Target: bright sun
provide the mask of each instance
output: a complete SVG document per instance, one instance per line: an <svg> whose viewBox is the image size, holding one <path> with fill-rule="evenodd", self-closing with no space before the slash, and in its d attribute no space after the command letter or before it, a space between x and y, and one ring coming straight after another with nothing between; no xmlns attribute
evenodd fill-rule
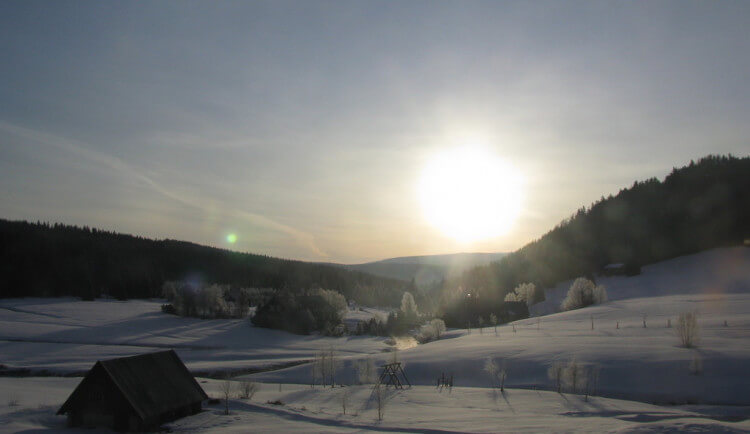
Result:
<svg viewBox="0 0 750 434"><path fill-rule="evenodd" d="M523 180L520 172L511 165L489 151L478 147L462 147L449 150L435 156L424 168L418 187L420 201L427 220L442 232L458 241L466 243L491 238L507 233L520 213L523 193Z"/></svg>

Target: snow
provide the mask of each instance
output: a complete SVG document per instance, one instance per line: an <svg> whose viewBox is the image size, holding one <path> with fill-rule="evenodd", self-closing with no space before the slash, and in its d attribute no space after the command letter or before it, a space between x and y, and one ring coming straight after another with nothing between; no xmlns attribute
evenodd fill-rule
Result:
<svg viewBox="0 0 750 434"><path fill-rule="evenodd" d="M225 416L223 403L205 406L203 412L166 425L173 432L220 432L233 433L256 432L356 432L372 431L399 432L499 432L624 432L663 431L746 432L750 429L750 421L738 421L737 411L682 407L661 407L640 402L591 397L586 401L583 396L531 390L508 389L503 393L495 389L456 387L451 391L422 386L400 390L388 389L383 420L378 420L377 409L370 386L359 386L327 388L288 384L262 384L258 393L250 400L234 398L230 399L230 414ZM7 393L15 393L19 398L19 405L11 407L0 405L0 432L33 431L108 432L104 430L65 429L65 416L55 416L56 402L62 402L80 379L71 378L0 378L0 387ZM220 397L220 381L198 378L201 384L210 396ZM343 414L341 402L343 393L348 393L347 414ZM284 405L272 405L269 401L281 401Z"/></svg>
<svg viewBox="0 0 750 434"><path fill-rule="evenodd" d="M724 248L646 266L638 277L600 277L597 283L606 285L610 301L598 306L540 316L558 307L570 282L547 291L548 300L531 308L536 317L497 327L480 330L449 330L441 340L422 345L397 345L402 349L394 354L384 338L300 336L251 326L247 320L199 320L162 314L159 300L81 302L74 299L13 299L0 301L0 364L65 373L87 370L96 360L174 347L192 371L257 368L310 359L322 348L334 347L339 359L336 380L349 385L352 414L341 415L340 388L309 388L310 366L306 364L239 377L264 383L253 401L234 400L231 416L224 416L218 406L170 425L173 431L288 431L292 432L413 431L639 431L680 431L743 432L750 430L750 374L746 368L750 359L750 248ZM0 432L63 428L65 419L52 415L81 378L0 378ZM364 357L373 357L377 364L397 357L415 388L392 394L384 421L378 421L368 386L356 385L355 364ZM597 395L586 402L580 394L554 392L546 370L554 360L566 362L572 359L583 365L601 367ZM674 329L680 312L698 311L702 338L696 350L680 347ZM505 364L508 374L505 394L495 391L482 367L489 356ZM453 393L439 393L433 385L442 372L455 374ZM350 321L384 313L378 309L350 312ZM689 367L696 357L703 361L703 373L692 376ZM218 381L203 379L205 389L218 397ZM280 398L284 406L264 404ZM17 397L18 405L7 405Z"/></svg>

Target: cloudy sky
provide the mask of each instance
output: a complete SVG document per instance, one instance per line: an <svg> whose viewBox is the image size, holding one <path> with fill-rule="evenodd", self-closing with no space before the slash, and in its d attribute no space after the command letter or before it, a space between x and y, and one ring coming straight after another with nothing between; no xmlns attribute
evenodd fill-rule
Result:
<svg viewBox="0 0 750 434"><path fill-rule="evenodd" d="M510 251L539 236L579 208L644 178L665 176L671 169L710 153L750 153L750 1L534 2L308 1L230 2L1 1L0 8L0 217L86 225L151 237L181 239L239 250L307 260L358 262L395 256L473 251ZM519 199L519 210L507 227L466 241L427 218L421 182L436 158L475 145L499 166L476 166L477 189L462 185L487 203L502 204ZM442 206L468 209L450 222L473 226L470 214L491 215L448 196ZM501 175L482 179L484 172L505 173L508 169L519 173L522 181L514 192L493 183L515 185Z"/></svg>

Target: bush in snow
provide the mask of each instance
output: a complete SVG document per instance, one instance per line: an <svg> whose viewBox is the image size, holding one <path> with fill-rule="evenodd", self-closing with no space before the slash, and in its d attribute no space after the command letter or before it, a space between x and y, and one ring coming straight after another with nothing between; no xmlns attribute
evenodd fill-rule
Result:
<svg viewBox="0 0 750 434"><path fill-rule="evenodd" d="M427 323L422 325L418 334L417 339L420 343L424 343L440 339L441 335L445 332L446 328L444 323L442 319L436 318Z"/></svg>
<svg viewBox="0 0 750 434"><path fill-rule="evenodd" d="M605 287L601 285L595 285L591 280L581 277L574 281L561 305L561 309L564 311L582 308L590 305L603 303L607 301L607 295Z"/></svg>
<svg viewBox="0 0 750 434"><path fill-rule="evenodd" d="M239 397L243 399L251 399L257 393L258 389L258 384L254 382L248 381L242 381L240 384L240 390Z"/></svg>
<svg viewBox="0 0 750 434"><path fill-rule="evenodd" d="M675 331L683 347L690 348L696 346L699 340L699 327L697 321L697 312L684 312L679 315Z"/></svg>

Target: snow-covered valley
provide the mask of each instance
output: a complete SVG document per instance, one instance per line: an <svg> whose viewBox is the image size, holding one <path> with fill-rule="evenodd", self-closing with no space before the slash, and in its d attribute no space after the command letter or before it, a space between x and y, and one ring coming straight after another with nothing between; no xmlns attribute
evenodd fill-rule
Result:
<svg viewBox="0 0 750 434"><path fill-rule="evenodd" d="M571 282L565 282L546 292L547 301L531 308L535 317L484 330L449 330L441 340L397 351L414 388L393 392L383 421L377 421L369 386L357 385L356 364L365 357L374 357L376 364L394 357L384 338L357 336L338 338L303 336L253 327L247 320L201 320L162 314L158 300L80 302L74 299L8 299L0 301L0 365L62 374L86 371L96 360L174 348L191 371L200 372L265 368L310 360L321 349L335 347L340 364L335 377L347 388L311 388L309 363L238 377L264 383L253 401L236 400L228 417L217 407L169 425L173 431L245 431L252 428L263 431L345 432L358 431L533 431L750 431L750 371L750 249L740 247L713 250L644 267L640 276L600 278L597 283L606 285L610 302L570 312L553 313ZM13 378L0 378L0 432L64 428L64 418L52 415L81 378L39 377ZM557 393L547 370L553 363L573 361L600 371L595 394L588 402L579 393ZM674 329L678 314L697 310L701 341L696 349L681 348ZM483 367L489 357L506 366L506 393L496 391ZM450 394L433 386L441 373L454 374L455 386ZM209 395L218 396L218 380L200 379ZM344 389L349 389L350 414L342 413L341 398ZM264 403L281 400L283 407ZM356 311L351 315L364 316L372 313Z"/></svg>

